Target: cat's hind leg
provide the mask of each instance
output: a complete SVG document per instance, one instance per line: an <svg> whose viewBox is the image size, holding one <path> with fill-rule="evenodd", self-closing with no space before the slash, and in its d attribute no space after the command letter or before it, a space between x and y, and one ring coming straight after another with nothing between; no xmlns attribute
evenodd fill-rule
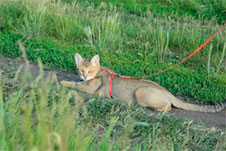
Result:
<svg viewBox="0 0 226 151"><path fill-rule="evenodd" d="M168 97L162 91L158 89L147 86L143 86L145 87L140 87L136 89L135 93L135 97L138 104L144 107L150 108L150 109L161 112L168 111L171 109L171 104Z"/></svg>

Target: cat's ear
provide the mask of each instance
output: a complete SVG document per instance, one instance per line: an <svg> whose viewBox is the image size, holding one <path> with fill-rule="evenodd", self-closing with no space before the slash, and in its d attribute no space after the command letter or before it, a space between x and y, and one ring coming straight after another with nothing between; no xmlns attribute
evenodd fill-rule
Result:
<svg viewBox="0 0 226 151"><path fill-rule="evenodd" d="M80 54L76 53L75 54L75 62L77 66L81 64L83 60L83 59Z"/></svg>
<svg viewBox="0 0 226 151"><path fill-rule="evenodd" d="M99 62L99 55L95 55L91 60L91 64L96 65L94 66L99 66L100 65Z"/></svg>

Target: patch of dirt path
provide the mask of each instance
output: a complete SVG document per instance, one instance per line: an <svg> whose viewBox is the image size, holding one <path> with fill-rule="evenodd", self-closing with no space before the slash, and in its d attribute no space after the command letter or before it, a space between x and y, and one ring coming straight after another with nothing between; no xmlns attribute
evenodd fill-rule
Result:
<svg viewBox="0 0 226 151"><path fill-rule="evenodd" d="M189 111L183 110L175 108L173 108L169 113L169 114L173 114L178 118L180 119L185 118L189 118L196 122L196 123L203 122L206 126L211 127L215 127L223 129L226 129L226 108L223 110L219 112L213 113L208 113ZM22 63L23 65L23 61L20 58L14 59L7 58L5 57L1 57L0 60L0 71L9 70L12 72L15 72ZM45 75L56 73L58 81L66 80L77 81L79 80L79 76L74 73L70 72L64 72L57 70L46 70L44 71ZM33 64L31 66L31 71L33 76L35 77L38 75L39 71L39 69L37 65Z"/></svg>

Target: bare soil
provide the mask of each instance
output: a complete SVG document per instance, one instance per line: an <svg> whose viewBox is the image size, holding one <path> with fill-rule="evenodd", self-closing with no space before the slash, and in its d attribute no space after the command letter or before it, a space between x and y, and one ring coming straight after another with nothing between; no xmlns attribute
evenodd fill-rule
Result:
<svg viewBox="0 0 226 151"><path fill-rule="evenodd" d="M190 111L183 110L181 109L174 108L168 113L170 114L174 114L178 119L187 118L192 119L194 122L199 123L204 123L206 126L211 127L216 127L222 129L226 129L226 108L223 110L219 112L213 113L206 113ZM7 70L11 72L15 72L22 63L23 65L23 63L22 59L18 58L16 59L12 59L4 57L1 57L0 60L0 71L2 71ZM70 72L63 72L59 70L44 70L45 75L52 74L56 73L55 74L57 75L58 81L66 80L77 81L79 80L79 76L74 73ZM34 77L35 77L38 75L39 71L39 69L37 65L33 64L31 66L31 72Z"/></svg>

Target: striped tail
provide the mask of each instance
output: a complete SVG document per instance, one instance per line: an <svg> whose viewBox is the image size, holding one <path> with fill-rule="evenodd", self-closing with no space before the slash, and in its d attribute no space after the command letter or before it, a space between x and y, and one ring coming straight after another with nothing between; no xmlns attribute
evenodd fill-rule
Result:
<svg viewBox="0 0 226 151"><path fill-rule="evenodd" d="M215 105L200 105L196 104L188 103L182 100L175 97L175 98L171 100L171 102L175 107L183 109L192 111L205 112L217 112L223 110L226 106L226 100L219 104Z"/></svg>

